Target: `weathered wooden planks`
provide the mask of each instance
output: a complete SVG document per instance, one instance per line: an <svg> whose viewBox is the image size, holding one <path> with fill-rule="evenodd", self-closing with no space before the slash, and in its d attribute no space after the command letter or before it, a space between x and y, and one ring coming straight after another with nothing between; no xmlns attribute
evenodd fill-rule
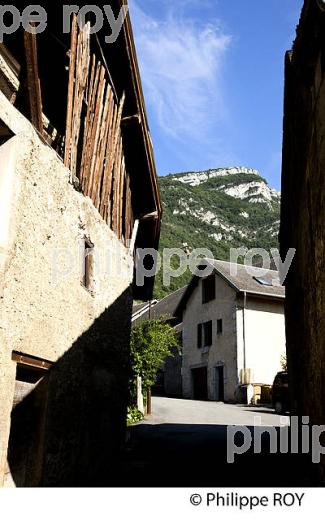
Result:
<svg viewBox="0 0 325 520"><path fill-rule="evenodd" d="M122 139L120 136L118 140L117 147L116 158L113 171L113 192L112 196L111 217L111 227L114 232L119 236L118 230L120 201L119 197L120 191L121 167L122 153Z"/></svg>
<svg viewBox="0 0 325 520"><path fill-rule="evenodd" d="M31 122L40 133L43 134L42 105L41 87L40 84L38 66L37 39L37 35L26 31L24 31L24 44L27 69L27 85Z"/></svg>
<svg viewBox="0 0 325 520"><path fill-rule="evenodd" d="M100 205L99 209L101 214L108 224L111 225L112 220L111 193L114 182L115 175L119 175L119 170L122 159L122 143L119 148L119 140L121 140L121 120L125 97L124 93L117 108L115 104L112 123L108 138L107 144L106 161Z"/></svg>
<svg viewBox="0 0 325 520"><path fill-rule="evenodd" d="M90 197L103 218L117 235L120 239L127 240L130 236L132 225L132 210L130 180L126 170L121 131L121 124L125 100L125 93L121 98L118 104L106 69L94 54L90 59L90 42L89 25L79 30L74 17L72 29L70 59L65 157L65 164L71 169L71 178L78 177L80 187L83 193Z"/></svg>
<svg viewBox="0 0 325 520"><path fill-rule="evenodd" d="M132 196L130 182L130 177L128 173L126 173L125 184L125 198L124 202L125 206L125 217L124 221L125 229L125 240L126 242L130 240L131 240L132 231L133 227L132 201Z"/></svg>
<svg viewBox="0 0 325 520"><path fill-rule="evenodd" d="M90 56L90 47L89 49L90 42L89 37L90 25L88 24L79 32L77 50L76 71L76 76L74 88L74 106L72 122L71 142L70 159L70 169L73 177L77 176L78 147L80 136L81 119L84 100L85 100L86 88L88 79Z"/></svg>
<svg viewBox="0 0 325 520"><path fill-rule="evenodd" d="M96 58L94 54L92 58L92 63L89 84L87 94L87 111L84 125L83 146L83 151L79 174L80 185L83 186L83 180L85 164L88 148L89 150L89 130L91 123L91 119L92 111L91 113L93 91L96 74Z"/></svg>
<svg viewBox="0 0 325 520"><path fill-rule="evenodd" d="M100 64L100 70L97 94L95 98L95 102L93 120L92 125L91 132L89 136L89 154L87 160L87 181L85 185L85 189L84 193L87 195L92 196L92 189L94 181L94 171L98 157L97 156L97 151L100 128L102 123L103 99L106 81L105 78L105 70Z"/></svg>
<svg viewBox="0 0 325 520"><path fill-rule="evenodd" d="M108 85L106 90L106 94L103 113L102 120L100 127L100 132L98 141L97 152L97 159L94 168L94 181L92 186L92 190L90 195L96 207L99 208L100 202L100 195L101 191L104 168L106 149L109 132L110 127L109 122L113 108L113 94L111 89L109 85Z"/></svg>
<svg viewBox="0 0 325 520"><path fill-rule="evenodd" d="M71 136L71 129L73 109L74 95L75 72L75 68L77 47L77 19L74 14L71 31L71 45L69 53L69 57L70 61L69 70L68 95L67 107L66 126L66 136L65 149L64 162L65 166L69 167L70 163Z"/></svg>
<svg viewBox="0 0 325 520"><path fill-rule="evenodd" d="M88 106L84 131L84 137L83 144L82 157L80 171L80 181L82 181L82 189L85 194L88 190L89 172L89 166L92 141L91 142L91 137L93 129L95 110L97 90L98 86L101 68L100 62L96 64L95 56L94 59L94 65L92 68L92 73L95 76L91 78L90 86L90 90L88 96ZM96 67L96 73L94 72Z"/></svg>

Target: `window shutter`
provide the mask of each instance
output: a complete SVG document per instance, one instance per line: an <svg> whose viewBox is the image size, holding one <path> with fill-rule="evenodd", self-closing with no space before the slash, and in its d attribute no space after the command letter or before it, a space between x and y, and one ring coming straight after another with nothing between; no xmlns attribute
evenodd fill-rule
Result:
<svg viewBox="0 0 325 520"><path fill-rule="evenodd" d="M222 319L218 319L217 322L217 334L222 334L223 330L223 323Z"/></svg>
<svg viewBox="0 0 325 520"><path fill-rule="evenodd" d="M197 329L197 344L198 348L201 348L202 346L202 324L198 324Z"/></svg>
<svg viewBox="0 0 325 520"><path fill-rule="evenodd" d="M205 340L204 342L205 346L211 346L212 344L212 321L210 321L205 323Z"/></svg>
<svg viewBox="0 0 325 520"><path fill-rule="evenodd" d="M215 279L215 275L213 274L208 277L202 280L202 304L207 303L215 299L216 295Z"/></svg>

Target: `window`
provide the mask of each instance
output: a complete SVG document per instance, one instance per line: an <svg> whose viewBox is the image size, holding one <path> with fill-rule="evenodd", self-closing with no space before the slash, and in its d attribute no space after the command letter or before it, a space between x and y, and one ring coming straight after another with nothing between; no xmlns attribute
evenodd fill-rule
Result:
<svg viewBox="0 0 325 520"><path fill-rule="evenodd" d="M88 239L84 239L83 243L82 254L82 259L81 282L82 284L87 290L92 291L92 285L94 261L94 256L93 254L94 250L94 246Z"/></svg>
<svg viewBox="0 0 325 520"><path fill-rule="evenodd" d="M211 346L212 344L212 321L211 321L204 323L203 328L204 326L204 346Z"/></svg>
<svg viewBox="0 0 325 520"><path fill-rule="evenodd" d="M214 300L216 295L215 286L215 275L213 274L202 280L202 302L203 304L208 302Z"/></svg>
<svg viewBox="0 0 325 520"><path fill-rule="evenodd" d="M212 321L209 321L202 324L198 324L197 331L197 342L198 348L207 347L212 345Z"/></svg>
<svg viewBox="0 0 325 520"><path fill-rule="evenodd" d="M217 322L217 334L222 334L223 330L223 321L222 319L218 319Z"/></svg>

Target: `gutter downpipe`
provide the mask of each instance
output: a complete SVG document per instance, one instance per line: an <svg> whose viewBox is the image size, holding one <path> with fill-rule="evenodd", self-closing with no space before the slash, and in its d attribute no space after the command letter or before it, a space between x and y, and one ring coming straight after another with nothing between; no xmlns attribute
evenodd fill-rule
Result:
<svg viewBox="0 0 325 520"><path fill-rule="evenodd" d="M245 290L244 293L243 314L243 365L244 379L246 390L246 398L247 404L251 403L254 396L254 390L250 378L248 379L246 371L246 336L245 317L245 313L247 301L247 294Z"/></svg>
<svg viewBox="0 0 325 520"><path fill-rule="evenodd" d="M245 317L246 299L246 291L244 291L244 296L243 315L243 362L244 374L246 371L246 343L245 324Z"/></svg>

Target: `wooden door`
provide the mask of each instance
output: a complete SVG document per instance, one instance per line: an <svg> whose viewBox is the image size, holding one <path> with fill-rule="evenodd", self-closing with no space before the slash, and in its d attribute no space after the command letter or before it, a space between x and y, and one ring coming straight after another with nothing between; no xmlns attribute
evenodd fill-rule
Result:
<svg viewBox="0 0 325 520"><path fill-rule="evenodd" d="M201 368L192 369L193 394L193 398L197 400L208 400L207 375L207 367L199 367Z"/></svg>

